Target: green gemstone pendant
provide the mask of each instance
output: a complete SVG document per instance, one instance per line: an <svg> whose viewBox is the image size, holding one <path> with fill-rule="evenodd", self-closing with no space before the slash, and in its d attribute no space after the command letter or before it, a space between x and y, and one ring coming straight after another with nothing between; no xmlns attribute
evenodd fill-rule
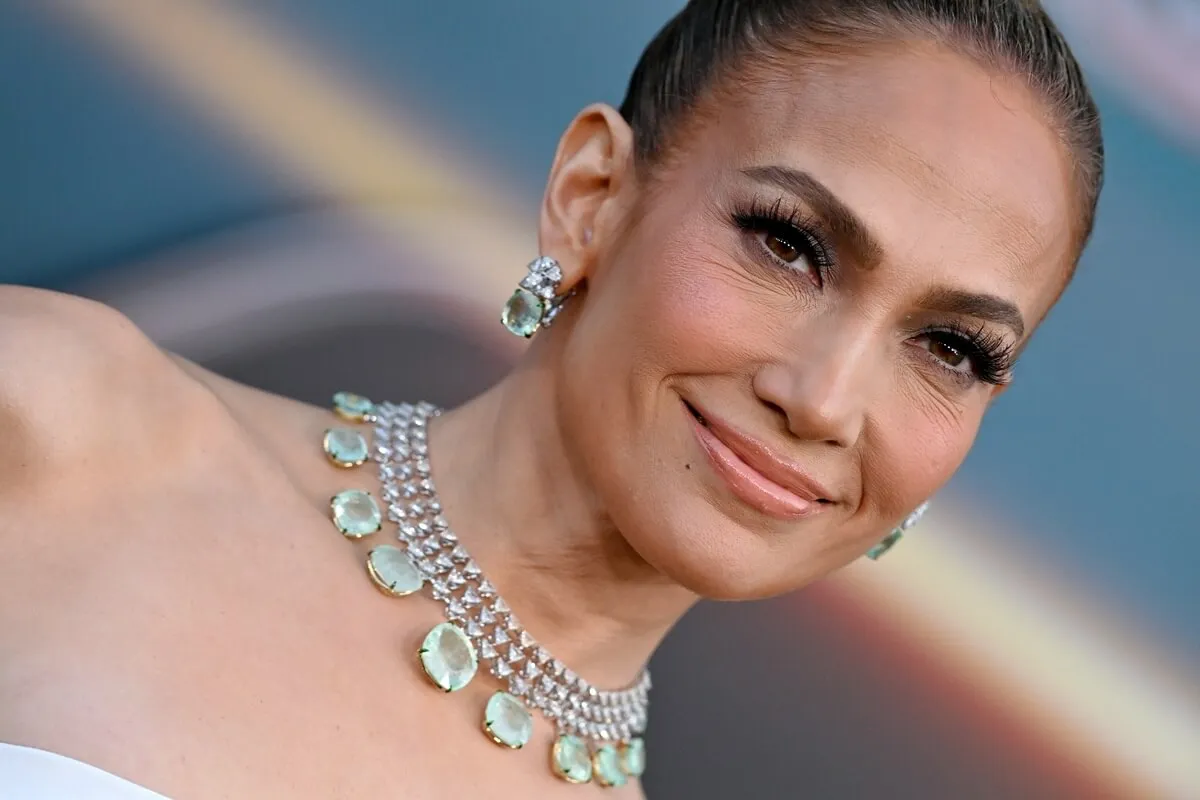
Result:
<svg viewBox="0 0 1200 800"><path fill-rule="evenodd" d="M570 783L579 784L588 783L593 777L593 763L586 743L578 737L571 735L560 735L554 743L552 750L552 767L556 775Z"/></svg>
<svg viewBox="0 0 1200 800"><path fill-rule="evenodd" d="M643 775L646 764L645 747L644 740L640 738L634 738L620 747L621 767L625 774L633 778L639 778Z"/></svg>
<svg viewBox="0 0 1200 800"><path fill-rule="evenodd" d="M333 398L333 407L336 414L349 421L356 422L370 421L374 414L374 404L368 398L354 393L341 391L335 394Z"/></svg>
<svg viewBox="0 0 1200 800"><path fill-rule="evenodd" d="M621 766L621 758L615 746L607 744L600 747L593 756L594 775L597 783L607 787L620 787L626 784L627 778Z"/></svg>
<svg viewBox="0 0 1200 800"><path fill-rule="evenodd" d="M903 529L897 527L883 539L868 551L867 556L873 560L877 560L890 550L903 536Z"/></svg>
<svg viewBox="0 0 1200 800"><path fill-rule="evenodd" d="M340 467L349 468L359 466L367 461L369 451L367 440L357 431L350 428L341 427L327 430L324 435L323 442L323 448L330 461Z"/></svg>
<svg viewBox="0 0 1200 800"><path fill-rule="evenodd" d="M379 545L369 552L366 564L368 573L375 584L382 592L394 597L403 597L414 593L422 587L424 578L404 551L392 545Z"/></svg>
<svg viewBox="0 0 1200 800"><path fill-rule="evenodd" d="M460 628L448 622L436 625L426 637L418 653L423 667L430 680L445 693L462 689L473 679L478 666L478 659L471 641Z"/></svg>
<svg viewBox="0 0 1200 800"><path fill-rule="evenodd" d="M527 338L531 337L537 330L546 311L546 305L544 301L532 292L524 288L518 288L510 297L503 309L501 317L502 324L513 334Z"/></svg>
<svg viewBox="0 0 1200 800"><path fill-rule="evenodd" d="M532 734L533 726L532 716L523 703L516 697L506 692L498 691L490 698L485 709L484 722L484 730L494 742L512 749L520 749L528 742Z"/></svg>
<svg viewBox="0 0 1200 800"><path fill-rule="evenodd" d="M382 526L382 514L374 498L364 490L353 489L340 492L331 499L332 520L342 534L349 538L356 539L378 532Z"/></svg>

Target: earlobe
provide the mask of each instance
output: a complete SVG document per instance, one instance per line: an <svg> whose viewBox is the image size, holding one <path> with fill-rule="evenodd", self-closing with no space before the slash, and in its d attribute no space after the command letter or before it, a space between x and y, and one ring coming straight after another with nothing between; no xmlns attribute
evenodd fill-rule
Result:
<svg viewBox="0 0 1200 800"><path fill-rule="evenodd" d="M596 104L583 109L571 123L561 138L545 191L540 215L539 240L541 252L554 257L562 266L566 285L573 285L586 275L594 245L603 239L605 227L619 217L617 200L631 168L633 144L632 131L617 111L608 105Z"/></svg>

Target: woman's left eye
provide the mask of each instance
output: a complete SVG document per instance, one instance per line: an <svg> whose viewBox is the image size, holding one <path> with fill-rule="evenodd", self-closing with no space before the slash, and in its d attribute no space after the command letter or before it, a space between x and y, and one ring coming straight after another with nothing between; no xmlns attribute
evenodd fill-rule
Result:
<svg viewBox="0 0 1200 800"><path fill-rule="evenodd" d="M977 382L994 385L1009 384L1017 345L1008 341L1000 334L981 329L971 331L957 328L953 330L928 331L912 339L912 344L924 350L946 370L967 383Z"/></svg>
<svg viewBox="0 0 1200 800"><path fill-rule="evenodd" d="M938 360L954 371L969 373L974 371L974 366L967 347L960 343L930 335L925 335L922 342L924 347Z"/></svg>

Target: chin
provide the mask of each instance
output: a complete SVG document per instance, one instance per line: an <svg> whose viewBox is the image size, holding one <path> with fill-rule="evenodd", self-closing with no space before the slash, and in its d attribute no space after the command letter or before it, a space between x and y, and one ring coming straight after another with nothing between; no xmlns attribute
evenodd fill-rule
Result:
<svg viewBox="0 0 1200 800"><path fill-rule="evenodd" d="M657 505L648 520L628 520L620 527L628 544L661 575L690 592L706 599L722 601L755 600L776 596L798 588L819 576L817 572L792 563L792 558L783 559L773 535L763 530L753 530L714 509L708 502L697 498L692 502Z"/></svg>

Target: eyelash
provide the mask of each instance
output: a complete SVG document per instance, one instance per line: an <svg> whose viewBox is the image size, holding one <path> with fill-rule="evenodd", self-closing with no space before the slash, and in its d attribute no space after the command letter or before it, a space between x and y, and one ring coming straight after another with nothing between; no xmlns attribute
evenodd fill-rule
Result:
<svg viewBox="0 0 1200 800"><path fill-rule="evenodd" d="M967 376L974 380L993 385L1001 385L1010 382L1016 354L1016 346L1000 334L986 330L983 326L969 327L959 322L952 322L946 325L924 331L924 335L963 354L970 359L973 369L968 373L953 369L931 355L943 368L958 376Z"/></svg>
<svg viewBox="0 0 1200 800"><path fill-rule="evenodd" d="M797 249L809 262L815 271L818 285L823 286L828 272L835 267L834 249L820 228L820 220L813 217L797 206L785 207L782 197L769 204L756 199L734 211L732 217L734 224L745 233L766 233ZM930 354L940 367L955 377L995 385L1008 384L1015 359L1016 347L1004 337L983 327L971 328L960 322L952 322L942 326L926 330L922 334L961 353L971 360L972 369L969 373L954 369ZM764 248L763 255L778 267L795 272L795 268Z"/></svg>
<svg viewBox="0 0 1200 800"><path fill-rule="evenodd" d="M757 199L735 210L732 215L733 222L740 229L748 233L765 233L776 238L799 251L809 262L816 273L815 278L819 286L823 285L826 275L835 265L833 254L834 250L818 226L820 222L796 206L785 209L784 198L779 198L768 205ZM764 248L764 255L771 259L773 263L785 269L796 272L795 268Z"/></svg>

